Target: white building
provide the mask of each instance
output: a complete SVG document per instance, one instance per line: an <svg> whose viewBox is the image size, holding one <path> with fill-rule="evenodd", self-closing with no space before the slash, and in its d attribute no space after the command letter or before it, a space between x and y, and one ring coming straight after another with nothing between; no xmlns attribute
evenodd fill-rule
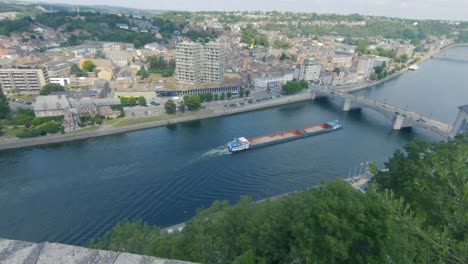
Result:
<svg viewBox="0 0 468 264"><path fill-rule="evenodd" d="M50 82L47 69L45 68L39 68L20 67L16 68L0 69L0 84L2 87L5 94L13 92L24 93L30 93L34 94L39 93L39 91L42 87Z"/></svg>
<svg viewBox="0 0 468 264"><path fill-rule="evenodd" d="M306 60L303 65L298 65L295 70L294 74L294 78L298 80L314 81L320 79L320 74L322 67L322 66L319 61L316 60L312 58L307 60Z"/></svg>
<svg viewBox="0 0 468 264"><path fill-rule="evenodd" d="M70 78L64 78L56 77L52 78L51 76L50 81L50 83L59 84L62 86L65 86L70 84Z"/></svg>
<svg viewBox="0 0 468 264"><path fill-rule="evenodd" d="M284 84L289 81L293 81L293 73L267 73L269 74L264 74L252 80L253 87L257 90L263 91L270 90L276 90L281 89Z"/></svg>
<svg viewBox="0 0 468 264"><path fill-rule="evenodd" d="M374 72L374 68L382 66L384 63L384 61L387 65L389 61L389 58L382 57L376 56L369 55L365 56L362 56L359 58L356 70L357 70L358 74L364 75L365 78L369 78L370 74Z"/></svg>

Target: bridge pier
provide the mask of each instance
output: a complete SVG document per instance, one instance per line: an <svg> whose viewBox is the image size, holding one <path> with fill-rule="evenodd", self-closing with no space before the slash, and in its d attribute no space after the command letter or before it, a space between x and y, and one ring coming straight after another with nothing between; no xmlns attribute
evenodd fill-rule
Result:
<svg viewBox="0 0 468 264"><path fill-rule="evenodd" d="M311 94L312 100L315 100L317 96L316 91L316 89L312 89Z"/></svg>
<svg viewBox="0 0 468 264"><path fill-rule="evenodd" d="M395 130L400 130L402 128L404 120L405 119L404 116L397 114L394 121L393 128Z"/></svg>
<svg viewBox="0 0 468 264"><path fill-rule="evenodd" d="M347 112L351 110L351 99L345 99L344 102L343 107L343 111Z"/></svg>

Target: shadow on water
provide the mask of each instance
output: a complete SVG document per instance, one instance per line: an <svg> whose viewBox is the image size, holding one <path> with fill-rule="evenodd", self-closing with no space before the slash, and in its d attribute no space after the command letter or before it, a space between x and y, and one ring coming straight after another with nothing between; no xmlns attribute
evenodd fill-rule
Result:
<svg viewBox="0 0 468 264"><path fill-rule="evenodd" d="M202 127L202 123L201 120L194 120L196 121L185 122L180 124L181 127L194 128L200 128Z"/></svg>
<svg viewBox="0 0 468 264"><path fill-rule="evenodd" d="M166 128L171 131L176 131L178 126L177 124L169 124L165 126L167 127Z"/></svg>

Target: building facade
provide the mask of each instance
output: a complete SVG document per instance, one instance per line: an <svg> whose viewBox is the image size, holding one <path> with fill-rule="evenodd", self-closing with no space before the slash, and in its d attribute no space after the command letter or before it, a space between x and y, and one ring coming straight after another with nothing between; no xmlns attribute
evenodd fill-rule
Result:
<svg viewBox="0 0 468 264"><path fill-rule="evenodd" d="M0 69L0 83L2 86L4 93L16 93L37 94L44 85L50 83L48 72L46 68L37 68L20 67L16 68Z"/></svg>
<svg viewBox="0 0 468 264"><path fill-rule="evenodd" d="M284 84L289 81L293 81L293 73L268 73L270 74L265 74L258 77L252 80L252 84L256 90L262 91L271 90L276 90L281 89Z"/></svg>
<svg viewBox="0 0 468 264"><path fill-rule="evenodd" d="M320 78L320 74L322 67L320 63L316 60L312 58L307 60L306 60L303 65L298 65L298 67L296 67L295 74L295 79L300 80L312 81L319 80Z"/></svg>
<svg viewBox="0 0 468 264"><path fill-rule="evenodd" d="M202 82L207 83L211 83L222 84L224 81L224 60L225 62L224 46L219 43L211 42L203 45L203 61L202 78Z"/></svg>
<svg viewBox="0 0 468 264"><path fill-rule="evenodd" d="M202 82L202 77L201 73L202 67L202 51L203 49L202 44L198 43L190 42L179 43L176 47L176 72L175 70L177 81L178 83L187 84L198 84Z"/></svg>
<svg viewBox="0 0 468 264"><path fill-rule="evenodd" d="M194 84L209 83L222 84L224 81L224 64L225 56L224 47L222 44L211 42L204 45L193 42L181 42L176 47L176 74L177 82L183 84Z"/></svg>

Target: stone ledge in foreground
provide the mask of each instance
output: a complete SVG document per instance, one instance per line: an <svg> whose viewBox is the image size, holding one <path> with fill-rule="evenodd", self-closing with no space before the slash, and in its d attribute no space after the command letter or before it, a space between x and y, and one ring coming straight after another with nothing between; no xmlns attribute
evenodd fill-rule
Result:
<svg viewBox="0 0 468 264"><path fill-rule="evenodd" d="M91 249L82 247L49 242L35 243L23 241L0 239L0 263L5 264L49 264L51 263L58 264L125 264L129 263L136 264L187 264L192 263L183 261L163 259L152 257L133 254L99 250Z"/></svg>

